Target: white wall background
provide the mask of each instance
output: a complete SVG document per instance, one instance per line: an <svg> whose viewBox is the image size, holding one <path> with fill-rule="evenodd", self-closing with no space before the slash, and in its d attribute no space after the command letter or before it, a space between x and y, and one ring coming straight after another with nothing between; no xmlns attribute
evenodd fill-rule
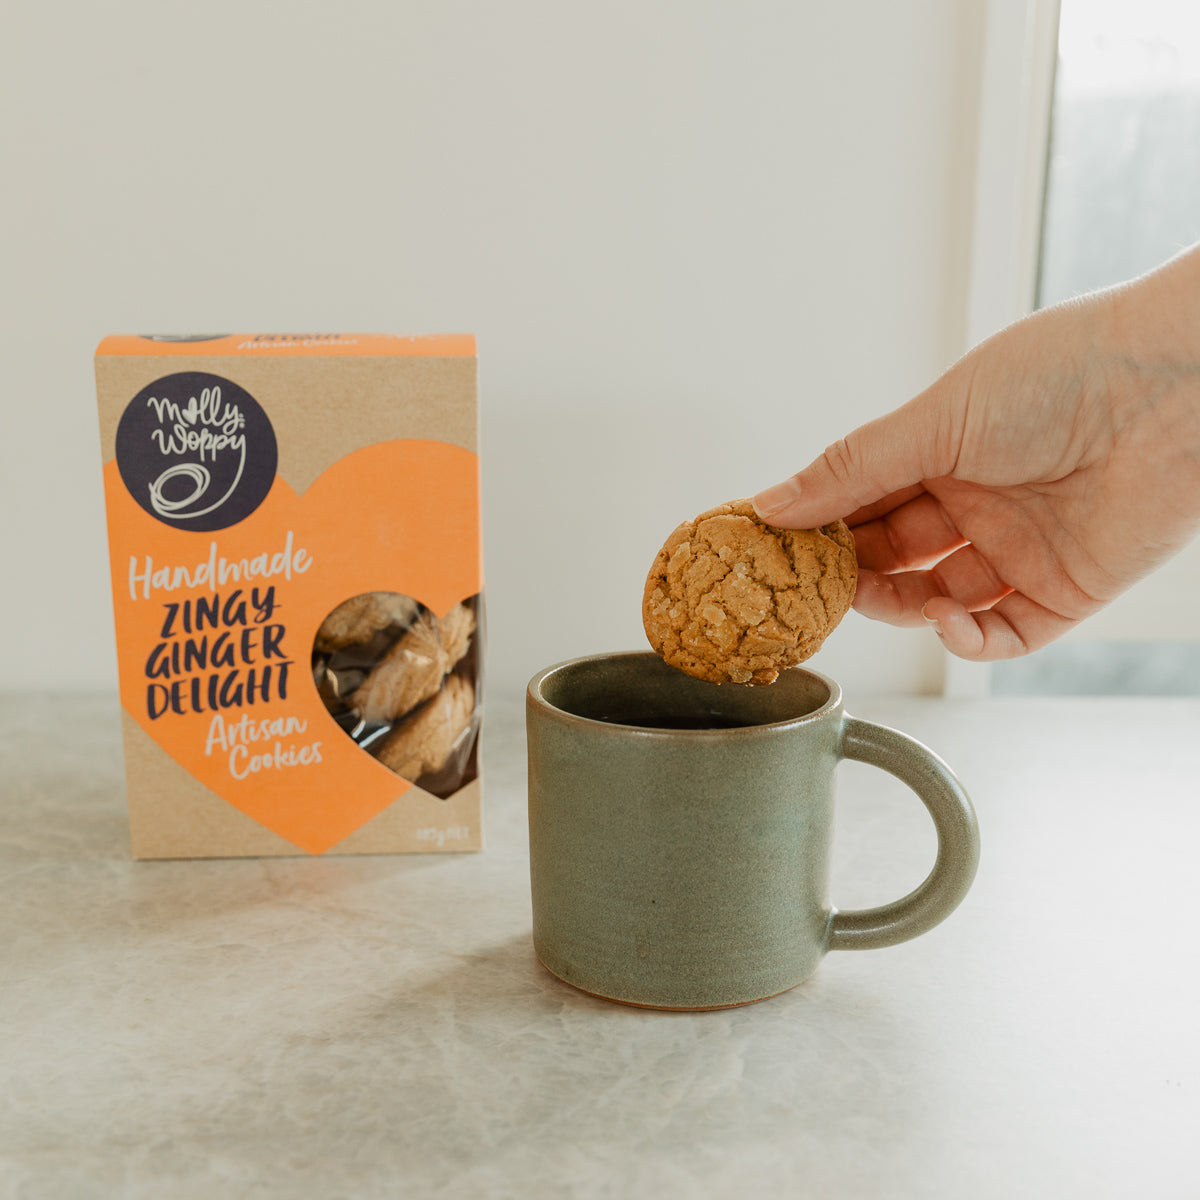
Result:
<svg viewBox="0 0 1200 1200"><path fill-rule="evenodd" d="M753 492L798 468L850 427L910 397L963 351L984 0L864 0L843 6L807 0L617 0L601 6L549 0L409 0L149 2L53 5L9 1L0 53L0 334L4 381L0 455L1 687L116 688L91 355L106 332L329 329L477 333L481 350L491 685L517 689L540 665L575 654L641 645L640 590L653 553L676 522L722 500ZM855 693L937 689L942 653L931 634L885 629L852 615L815 662Z"/></svg>

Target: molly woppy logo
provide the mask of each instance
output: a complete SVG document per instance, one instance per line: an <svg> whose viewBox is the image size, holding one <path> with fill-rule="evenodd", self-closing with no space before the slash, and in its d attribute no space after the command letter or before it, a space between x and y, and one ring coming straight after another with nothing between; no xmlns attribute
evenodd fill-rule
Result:
<svg viewBox="0 0 1200 1200"><path fill-rule="evenodd" d="M277 463L277 446L273 428L263 409L244 388L217 375L200 372L183 372L162 377L141 390L127 405L116 431L116 456L120 474L131 495L145 511L170 526L206 532L225 528L244 519L262 503L273 484Z"/></svg>

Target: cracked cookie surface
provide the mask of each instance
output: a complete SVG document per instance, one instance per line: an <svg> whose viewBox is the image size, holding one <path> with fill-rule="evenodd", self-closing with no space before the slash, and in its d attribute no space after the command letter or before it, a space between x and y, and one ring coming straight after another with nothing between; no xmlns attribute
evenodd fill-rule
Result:
<svg viewBox="0 0 1200 1200"><path fill-rule="evenodd" d="M388 592L373 592L358 595L345 601L330 613L322 623L316 636L316 650L327 653L367 642L377 633L393 625L404 628L410 625L418 614L419 607L416 601L407 596Z"/></svg>
<svg viewBox="0 0 1200 1200"><path fill-rule="evenodd" d="M768 525L757 516L749 499L723 504L676 528L659 552L647 578L643 601L643 624L652 648L667 662L690 675L716 683L769 684L785 669L813 655L850 608L858 578L853 536L842 521L811 530L783 530Z"/></svg>
<svg viewBox="0 0 1200 1200"><path fill-rule="evenodd" d="M390 732L378 752L379 761L401 777L414 782L426 773L440 770L452 753L458 741L469 728L474 717L475 693L471 683L459 676L451 676L435 696L407 716L405 720Z"/></svg>
<svg viewBox="0 0 1200 1200"><path fill-rule="evenodd" d="M446 676L464 656L475 628L474 614L466 604L460 602L440 621L430 613L423 613L396 642L350 697L351 707L368 723L399 719L435 694Z"/></svg>

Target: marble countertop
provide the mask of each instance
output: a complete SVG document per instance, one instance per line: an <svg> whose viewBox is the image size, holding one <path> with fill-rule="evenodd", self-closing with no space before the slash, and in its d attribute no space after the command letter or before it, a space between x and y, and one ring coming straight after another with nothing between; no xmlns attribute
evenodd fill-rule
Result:
<svg viewBox="0 0 1200 1200"><path fill-rule="evenodd" d="M484 748L488 848L482 854L139 863L129 860L115 698L9 697L0 706L0 1195L19 1198L200 1197L755 1197L890 1198L1195 1197L1200 1180L1193 1140L1200 1123L1200 956L1195 931L1200 911L1200 700L863 700L851 712L907 730L936 749L962 776L979 810L983 858L973 892L946 923L914 942L881 951L831 954L808 983L750 1008L684 1015L628 1009L574 992L539 968L530 945L521 700L489 699ZM841 768L833 901L845 908L886 902L917 884L933 861L933 830L919 803L894 780L855 763Z"/></svg>

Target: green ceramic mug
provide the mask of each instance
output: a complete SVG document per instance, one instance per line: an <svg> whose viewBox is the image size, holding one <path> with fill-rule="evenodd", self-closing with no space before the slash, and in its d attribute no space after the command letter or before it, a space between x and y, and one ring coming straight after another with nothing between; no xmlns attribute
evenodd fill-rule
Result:
<svg viewBox="0 0 1200 1200"><path fill-rule="evenodd" d="M698 1010L744 1004L779 994L808 978L828 950L870 949L902 942L929 930L955 909L971 885L978 861L978 832L972 805L955 775L932 751L900 732L846 715L837 683L809 669L793 668L768 687L718 686L691 678L649 653L622 653L577 659L539 672L528 687L529 816L534 946L542 965L562 980L596 996L645 1007ZM869 910L839 912L829 903L828 884L836 766L844 758L880 766L913 789L933 816L938 842L937 860L925 881L903 899Z"/></svg>

